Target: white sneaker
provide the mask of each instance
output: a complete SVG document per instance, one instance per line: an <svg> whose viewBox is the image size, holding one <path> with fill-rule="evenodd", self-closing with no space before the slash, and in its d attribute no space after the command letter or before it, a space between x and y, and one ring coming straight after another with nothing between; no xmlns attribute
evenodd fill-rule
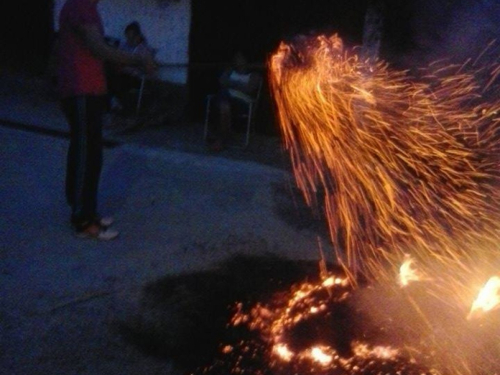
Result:
<svg viewBox="0 0 500 375"><path fill-rule="evenodd" d="M114 239L118 237L119 233L118 231L101 226L97 224L93 224L83 230L75 232L75 237L83 239L94 239L102 241L109 241Z"/></svg>
<svg viewBox="0 0 500 375"><path fill-rule="evenodd" d="M107 227L111 226L114 222L114 218L112 216L109 216L105 217L101 217L97 218L97 222L102 226Z"/></svg>

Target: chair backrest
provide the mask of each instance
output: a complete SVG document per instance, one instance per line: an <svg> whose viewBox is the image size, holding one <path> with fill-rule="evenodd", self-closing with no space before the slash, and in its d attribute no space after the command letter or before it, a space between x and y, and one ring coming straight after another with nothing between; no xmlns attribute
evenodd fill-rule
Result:
<svg viewBox="0 0 500 375"><path fill-rule="evenodd" d="M252 93L248 93L234 89L229 89L229 92L231 96L237 98L241 100L247 104L252 104L254 107L257 102L258 102L261 95L263 80L261 76L259 74L258 79L258 84L256 88L254 89Z"/></svg>

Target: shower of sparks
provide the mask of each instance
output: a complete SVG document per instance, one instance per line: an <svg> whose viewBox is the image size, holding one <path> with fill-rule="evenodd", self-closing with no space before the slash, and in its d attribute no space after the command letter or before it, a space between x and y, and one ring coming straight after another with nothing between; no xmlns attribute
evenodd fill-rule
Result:
<svg viewBox="0 0 500 375"><path fill-rule="evenodd" d="M493 90L500 67L470 73L466 67L451 66L420 72L421 80L411 79L407 73L392 70L382 61L363 61L354 52L344 49L341 38L335 36L300 39L294 44L282 44L270 60L270 82L286 147L290 153L297 182L308 204L321 206L324 211L339 261L352 272L361 271L375 279L390 279L404 254L408 254L424 267L434 267L443 278L450 277L460 282L460 287L470 288L472 281L463 277L463 273L478 274L482 267L494 269L500 242L500 192L498 188L500 143L496 130L499 126L500 97ZM488 79L487 88L482 90L478 82L479 77Z"/></svg>
<svg viewBox="0 0 500 375"><path fill-rule="evenodd" d="M429 280L426 293L450 308L450 314L464 319L474 294L473 287L485 275L496 273L500 265L500 191L499 187L500 125L499 64L477 67L479 60L459 66L436 63L418 73L418 78L411 77L408 72L392 70L384 61L362 60L354 49L346 49L338 35L301 38L287 44L283 42L269 61L269 79L285 144L290 154L296 181L309 205L319 207L324 213L338 260L350 278L360 272L375 282L391 281L399 267L401 287L418 280ZM460 357L466 344L456 342L463 326L450 324L449 330L425 344L439 351L438 346L446 347L455 374L471 374L475 365ZM417 317L432 331L433 313L420 308L415 300L409 296ZM276 337L281 337L278 328L290 323L280 320L273 329ZM291 302L306 301L310 292L304 291ZM336 358L321 347L317 358ZM475 311L488 309L476 301L469 316ZM321 308L320 304L306 313L311 314ZM275 345L287 345L278 341Z"/></svg>
<svg viewBox="0 0 500 375"><path fill-rule="evenodd" d="M500 267L500 192L499 185L500 127L500 93L496 91L500 65L477 67L467 65L442 67L437 62L414 79L406 72L391 70L385 62L363 60L352 50L345 49L340 38L335 35L301 38L289 44L283 43L269 61L270 84L286 146L290 153L296 180L308 204L319 207L325 213L338 261L344 268L343 274L329 274L323 256L320 265L320 280L303 282L251 306L239 302L227 328L249 335L244 340L235 333L234 340L221 346L219 358L196 374L274 375L303 374L334 375L340 374L455 375L498 374L500 369L498 321L492 313L500 306L500 276L494 276L485 285L473 303L468 316L467 311L477 292L473 287L483 282L485 275L497 274ZM358 272L368 277L371 287L357 289L355 283ZM404 287L416 282L419 287L398 289L394 280L399 271L399 286Z"/></svg>

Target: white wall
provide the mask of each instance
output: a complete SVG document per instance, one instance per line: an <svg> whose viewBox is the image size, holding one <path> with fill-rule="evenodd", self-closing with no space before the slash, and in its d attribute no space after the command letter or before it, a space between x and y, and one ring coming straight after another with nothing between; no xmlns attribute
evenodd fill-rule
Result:
<svg viewBox="0 0 500 375"><path fill-rule="evenodd" d="M133 21L138 21L150 46L158 50L156 57L160 63L185 64L189 63L189 36L191 17L191 0L100 0L98 7L104 24L106 36L118 38L123 40L123 31L126 25ZM187 80L187 68L161 68L159 74L164 80L176 83L185 84ZM55 28L58 29L58 17L65 0L54 0L54 10Z"/></svg>

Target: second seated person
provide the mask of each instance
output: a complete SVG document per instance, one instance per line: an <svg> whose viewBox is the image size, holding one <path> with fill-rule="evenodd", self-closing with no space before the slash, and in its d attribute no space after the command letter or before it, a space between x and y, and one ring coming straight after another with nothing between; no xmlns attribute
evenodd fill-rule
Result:
<svg viewBox="0 0 500 375"><path fill-rule="evenodd" d="M218 116L218 121L211 127L209 136L207 140L209 148L213 151L219 151L224 148L232 125L233 112L238 111L242 105L251 102L257 91L260 83L261 76L258 73L250 71L249 66L245 57L242 52L238 51L233 57L232 66L225 70L222 74L219 80L219 90L214 98Z"/></svg>

